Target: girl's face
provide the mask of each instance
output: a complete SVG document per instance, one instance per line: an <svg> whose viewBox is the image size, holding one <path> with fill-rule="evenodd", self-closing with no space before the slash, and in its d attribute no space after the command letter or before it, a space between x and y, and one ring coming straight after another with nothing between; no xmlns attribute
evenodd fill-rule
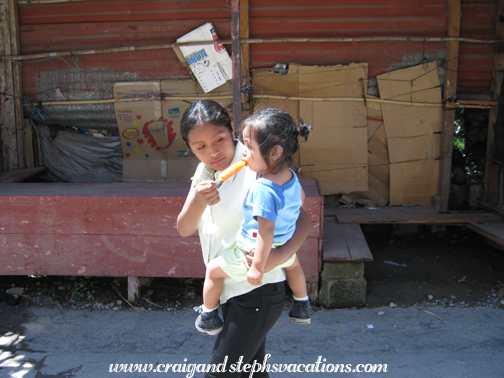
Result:
<svg viewBox="0 0 504 378"><path fill-rule="evenodd" d="M246 128L243 133L243 141L245 147L243 151L243 158L246 162L248 167L255 172L265 172L267 168L265 161L260 153L259 146L254 138L250 134Z"/></svg>
<svg viewBox="0 0 504 378"><path fill-rule="evenodd" d="M209 167L217 171L221 171L227 168L231 163L233 159L235 151L235 147L232 135L228 128L224 126L211 123L206 123L189 131L188 136L188 141L190 149L199 160Z"/></svg>

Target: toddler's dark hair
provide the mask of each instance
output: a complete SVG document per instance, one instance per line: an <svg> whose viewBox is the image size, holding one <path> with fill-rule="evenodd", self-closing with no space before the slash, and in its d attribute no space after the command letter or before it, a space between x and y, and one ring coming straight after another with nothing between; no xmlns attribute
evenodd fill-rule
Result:
<svg viewBox="0 0 504 378"><path fill-rule="evenodd" d="M189 148L190 149L188 137L190 131L206 123L212 123L216 125L224 126L228 128L231 134L233 133L232 121L226 109L216 102L211 100L198 100L186 109L181 119L180 128L181 137Z"/></svg>
<svg viewBox="0 0 504 378"><path fill-rule="evenodd" d="M304 124L302 120L299 121L299 128L291 115L278 109L268 108L257 112L246 119L243 123L242 130L255 139L259 146L260 152L269 170L273 173L279 172L285 164L292 162L292 156L299 148L299 142L298 137L302 138L303 142L307 140L311 127L310 125ZM270 161L270 152L273 147L279 145L284 149L281 157L272 167Z"/></svg>

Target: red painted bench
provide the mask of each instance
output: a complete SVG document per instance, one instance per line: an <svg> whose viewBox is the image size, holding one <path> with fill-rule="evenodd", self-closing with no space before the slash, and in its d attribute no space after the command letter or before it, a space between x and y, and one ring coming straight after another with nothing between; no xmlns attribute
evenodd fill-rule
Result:
<svg viewBox="0 0 504 378"><path fill-rule="evenodd" d="M176 218L182 207L189 188L187 183L0 183L0 275L54 275L77 276L129 276L129 298L134 300L137 293L137 277L205 277L198 235L185 238L180 237L176 228ZM316 295L320 269L323 215L323 197L316 179L301 179L306 195L305 208L312 222L312 229L299 254L310 288L311 296Z"/></svg>

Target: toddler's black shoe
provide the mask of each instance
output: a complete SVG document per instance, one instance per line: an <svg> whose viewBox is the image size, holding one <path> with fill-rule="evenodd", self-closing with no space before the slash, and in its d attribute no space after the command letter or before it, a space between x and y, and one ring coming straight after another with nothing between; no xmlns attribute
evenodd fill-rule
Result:
<svg viewBox="0 0 504 378"><path fill-rule="evenodd" d="M308 300L302 301L298 301L294 300L292 309L289 312L289 319L295 323L306 324L310 324L311 321L309 313L310 311L310 301Z"/></svg>
<svg viewBox="0 0 504 378"><path fill-rule="evenodd" d="M218 312L218 308L210 312L203 312L200 305L193 309L200 313L195 322L195 326L198 330L198 331L206 333L210 335L215 335L219 333L223 328L224 323L219 316Z"/></svg>

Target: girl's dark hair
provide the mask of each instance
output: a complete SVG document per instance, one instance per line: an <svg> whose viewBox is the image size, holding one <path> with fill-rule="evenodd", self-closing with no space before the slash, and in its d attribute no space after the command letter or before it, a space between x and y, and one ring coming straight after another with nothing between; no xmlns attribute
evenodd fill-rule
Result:
<svg viewBox="0 0 504 378"><path fill-rule="evenodd" d="M310 133L311 126L303 123L303 121L299 119L299 128L293 119L290 114L274 108L269 108L257 112L252 115L243 122L242 133L247 133L254 138L259 146L260 152L269 170L273 173L279 172L285 164L292 162L292 156L299 148L299 144L298 137L301 137L304 143ZM270 163L270 153L273 147L278 145L283 148L282 156L273 167Z"/></svg>
<svg viewBox="0 0 504 378"><path fill-rule="evenodd" d="M195 128L207 123L211 123L227 127L232 135L233 132L232 121L226 109L216 102L211 100L198 100L186 109L181 119L180 128L181 137L189 148L190 149L188 138L189 132Z"/></svg>

